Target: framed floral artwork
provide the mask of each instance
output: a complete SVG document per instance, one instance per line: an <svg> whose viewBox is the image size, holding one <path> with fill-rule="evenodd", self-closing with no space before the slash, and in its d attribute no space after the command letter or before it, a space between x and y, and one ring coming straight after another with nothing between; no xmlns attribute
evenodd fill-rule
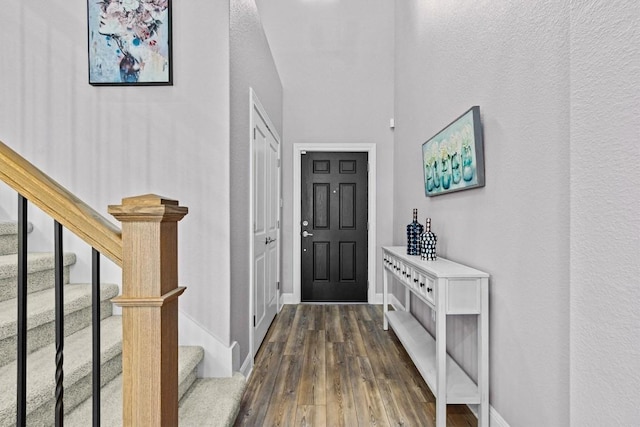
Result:
<svg viewBox="0 0 640 427"><path fill-rule="evenodd" d="M422 163L425 192L426 196L434 196L456 191L485 186L483 139L482 129L480 119L480 110L478 106L473 106L463 114L422 145Z"/></svg>
<svg viewBox="0 0 640 427"><path fill-rule="evenodd" d="M87 0L88 12L88 40L89 84L94 85L172 85L171 12L171 0Z"/></svg>

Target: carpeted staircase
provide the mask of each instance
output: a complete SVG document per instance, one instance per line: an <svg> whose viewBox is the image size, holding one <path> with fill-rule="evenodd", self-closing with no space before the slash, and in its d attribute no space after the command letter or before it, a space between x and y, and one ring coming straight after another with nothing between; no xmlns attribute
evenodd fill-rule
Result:
<svg viewBox="0 0 640 427"><path fill-rule="evenodd" d="M27 425L53 426L55 380L54 285L54 253L30 253L28 257L28 298ZM86 426L91 424L92 411L91 394L91 284L69 284L69 269L77 261L74 254L64 253L65 338L64 347L64 402L66 426ZM244 377L237 373L231 378L200 379L196 377L197 366L205 355L201 347L179 347L179 370L180 426L232 426L238 411L245 385ZM0 391L0 426L14 426L16 418L16 330L17 308L16 298L17 268L17 225L12 222L0 222ZM121 361L121 318L113 315L110 299L118 295L118 286L113 284L101 284L101 382L101 426L122 426Z"/></svg>

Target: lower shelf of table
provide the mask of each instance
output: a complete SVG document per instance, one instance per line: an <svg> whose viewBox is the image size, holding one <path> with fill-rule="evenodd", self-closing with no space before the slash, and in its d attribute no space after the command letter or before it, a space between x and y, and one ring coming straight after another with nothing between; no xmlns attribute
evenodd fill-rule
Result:
<svg viewBox="0 0 640 427"><path fill-rule="evenodd" d="M437 386L436 341L429 333L409 312L399 311L391 311L386 313L389 324L413 361L421 375L436 397L438 397ZM450 404L480 404L480 396L477 385L460 367L451 357L447 355L446 367L447 375L447 386L446 401Z"/></svg>

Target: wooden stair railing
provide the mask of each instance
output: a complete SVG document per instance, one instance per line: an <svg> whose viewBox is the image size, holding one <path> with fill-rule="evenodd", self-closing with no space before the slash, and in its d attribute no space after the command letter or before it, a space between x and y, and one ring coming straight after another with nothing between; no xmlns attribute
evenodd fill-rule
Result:
<svg viewBox="0 0 640 427"><path fill-rule="evenodd" d="M118 265L122 267L122 240L120 230L94 210L17 153L0 141L0 179L50 216Z"/></svg>
<svg viewBox="0 0 640 427"><path fill-rule="evenodd" d="M122 295L112 301L123 308L123 426L174 426L178 424L178 298L184 291L185 287L178 287L177 238L177 223L189 212L186 207L179 206L177 201L150 194L122 199L122 205L109 206L109 213L124 224L122 232L97 212L0 141L0 179L55 220L122 268Z"/></svg>

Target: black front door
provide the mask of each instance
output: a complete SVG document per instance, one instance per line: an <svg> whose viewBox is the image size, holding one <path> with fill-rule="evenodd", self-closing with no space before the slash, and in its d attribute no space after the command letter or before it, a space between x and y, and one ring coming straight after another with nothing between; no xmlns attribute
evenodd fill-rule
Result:
<svg viewBox="0 0 640 427"><path fill-rule="evenodd" d="M367 226L368 186L368 153L316 152L308 152L301 157L301 249L302 301L334 301L367 302L368 234Z"/></svg>

